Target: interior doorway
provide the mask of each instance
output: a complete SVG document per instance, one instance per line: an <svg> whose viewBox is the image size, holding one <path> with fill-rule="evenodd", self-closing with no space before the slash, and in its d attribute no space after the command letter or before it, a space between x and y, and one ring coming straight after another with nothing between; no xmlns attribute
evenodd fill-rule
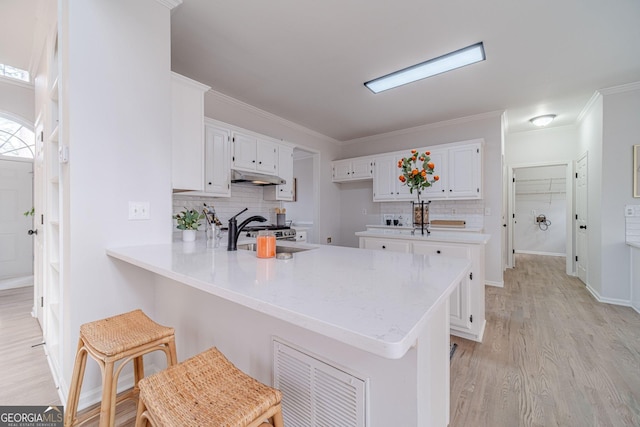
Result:
<svg viewBox="0 0 640 427"><path fill-rule="evenodd" d="M559 162L555 163L513 165L509 168L508 187L508 244L508 267L515 268L515 252L545 255L566 256L566 274L574 275L572 258L574 252L573 237L573 170L572 163Z"/></svg>
<svg viewBox="0 0 640 427"><path fill-rule="evenodd" d="M14 159L0 158L0 288L5 289L33 284L33 244L32 237L27 232L32 229L33 187L33 161L18 158Z"/></svg>
<svg viewBox="0 0 640 427"><path fill-rule="evenodd" d="M290 202L283 202L283 207L286 208L287 218L292 221L292 225L298 231L306 231L308 243L319 243L319 207L320 203L319 198L320 190L319 186L320 182L319 174L320 154L307 148L295 147L293 154L293 174L295 181L294 201Z"/></svg>

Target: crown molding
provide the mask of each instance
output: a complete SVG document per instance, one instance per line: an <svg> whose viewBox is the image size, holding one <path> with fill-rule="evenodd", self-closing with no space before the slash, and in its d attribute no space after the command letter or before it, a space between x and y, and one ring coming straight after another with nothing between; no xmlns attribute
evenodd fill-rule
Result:
<svg viewBox="0 0 640 427"><path fill-rule="evenodd" d="M166 7L170 10L182 4L183 1L181 0L156 0L157 2Z"/></svg>
<svg viewBox="0 0 640 427"><path fill-rule="evenodd" d="M596 91L591 97L585 105L578 116L576 120L576 123L580 123L588 113L593 107L597 100L602 97L602 94L598 91Z"/></svg>
<svg viewBox="0 0 640 427"><path fill-rule="evenodd" d="M640 90L640 81L638 82L634 82L630 83L607 88L599 89L601 90L597 91L604 95L609 95L613 94L622 93L638 90Z"/></svg>
<svg viewBox="0 0 640 427"><path fill-rule="evenodd" d="M214 96L225 102L238 107L248 112L278 123L293 130L301 132L318 139L335 144L339 144L340 141L310 129L271 113L219 92L211 88L207 93L207 96Z"/></svg>
<svg viewBox="0 0 640 427"><path fill-rule="evenodd" d="M418 126L370 136L344 141L342 145L348 145L365 142L370 142L382 139L419 132L421 131L466 123L489 118L501 117L505 110L498 110L495 111L469 116L442 121Z"/></svg>

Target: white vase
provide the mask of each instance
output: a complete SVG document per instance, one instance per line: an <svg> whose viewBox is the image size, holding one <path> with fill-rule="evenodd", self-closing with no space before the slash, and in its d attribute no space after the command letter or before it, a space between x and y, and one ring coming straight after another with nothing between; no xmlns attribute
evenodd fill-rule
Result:
<svg viewBox="0 0 640 427"><path fill-rule="evenodd" d="M196 240L196 230L192 230L190 229L188 230L183 230L182 233L182 240L185 242L192 242Z"/></svg>

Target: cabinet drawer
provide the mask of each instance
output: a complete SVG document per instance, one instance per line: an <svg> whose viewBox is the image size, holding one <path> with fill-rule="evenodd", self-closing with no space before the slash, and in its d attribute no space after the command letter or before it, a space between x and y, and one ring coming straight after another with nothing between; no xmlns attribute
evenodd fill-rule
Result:
<svg viewBox="0 0 640 427"><path fill-rule="evenodd" d="M457 258L472 259L469 247L452 245L429 243L413 243L413 253L427 255L440 255Z"/></svg>
<svg viewBox="0 0 640 427"><path fill-rule="evenodd" d="M361 247L365 249L385 250L394 252L410 253L410 243L401 241L382 239L368 238L364 238Z"/></svg>

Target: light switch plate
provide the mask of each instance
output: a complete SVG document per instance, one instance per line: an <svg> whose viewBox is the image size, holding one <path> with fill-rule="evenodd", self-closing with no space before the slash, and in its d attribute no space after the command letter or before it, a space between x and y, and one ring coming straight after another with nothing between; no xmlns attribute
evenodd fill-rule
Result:
<svg viewBox="0 0 640 427"><path fill-rule="evenodd" d="M129 211L128 220L147 220L151 218L149 212L150 206L149 202L139 202L129 201Z"/></svg>

